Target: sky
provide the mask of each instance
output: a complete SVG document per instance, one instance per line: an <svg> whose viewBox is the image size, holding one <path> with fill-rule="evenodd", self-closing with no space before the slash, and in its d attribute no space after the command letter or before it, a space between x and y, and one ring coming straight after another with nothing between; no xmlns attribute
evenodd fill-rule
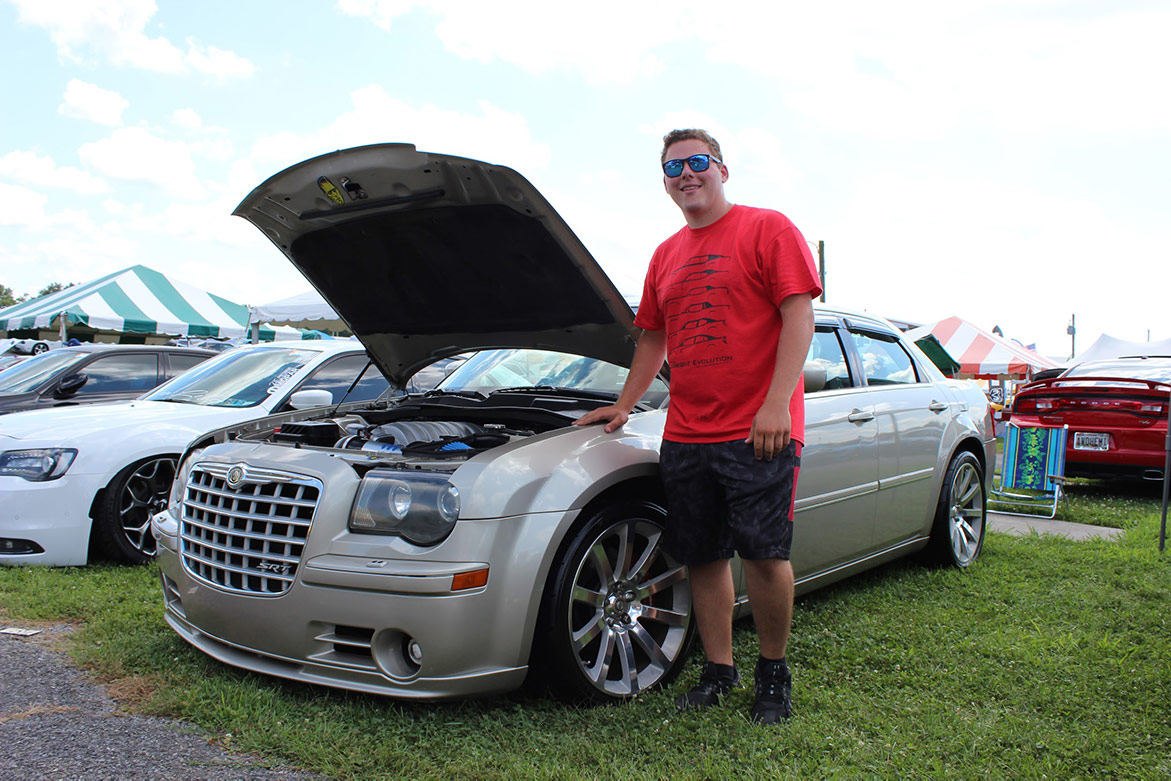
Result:
<svg viewBox="0 0 1171 781"><path fill-rule="evenodd" d="M720 141L731 176L725 188L730 201L783 211L813 245L825 242L826 303L922 324L956 315L1063 360L1104 334L1135 341L1171 338L1171 99L1171 3L1156 1L1019 0L959 3L855 0L811 2L549 2L545 0L209 0L155 3L150 0L0 0L0 282L20 295L142 264L242 304L262 304L309 290L308 282L254 227L230 213L251 189L276 172L312 156L366 143L405 142L427 151L471 157L515 168L541 190L623 292L636 298L653 248L684 223L663 188L659 162L662 134L679 127L705 127Z"/></svg>

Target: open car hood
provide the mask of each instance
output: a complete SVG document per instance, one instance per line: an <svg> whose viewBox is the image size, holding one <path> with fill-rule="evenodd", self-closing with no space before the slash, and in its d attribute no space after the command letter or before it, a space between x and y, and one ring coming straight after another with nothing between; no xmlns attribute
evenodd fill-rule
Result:
<svg viewBox="0 0 1171 781"><path fill-rule="evenodd" d="M545 198L523 176L508 168L465 158L420 152L408 144L380 144L338 151L299 163L275 175L253 190L233 212L255 224L297 267L366 346L382 373L401 387L417 369L439 358L470 350L495 347L534 347L585 355L628 367L633 353L635 330L632 310L590 254Z"/></svg>

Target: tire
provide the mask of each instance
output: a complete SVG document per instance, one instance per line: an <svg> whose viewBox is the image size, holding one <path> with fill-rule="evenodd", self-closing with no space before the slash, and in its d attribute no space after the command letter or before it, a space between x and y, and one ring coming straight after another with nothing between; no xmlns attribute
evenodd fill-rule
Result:
<svg viewBox="0 0 1171 781"><path fill-rule="evenodd" d="M34 355L38 355L46 352L51 348L45 343L41 342L37 342L32 346L31 353Z"/></svg>
<svg viewBox="0 0 1171 781"><path fill-rule="evenodd" d="M557 693L578 701L609 702L620 701L674 680L686 660L694 628L690 587L685 569L660 548L665 512L662 507L647 501L621 500L594 513L579 527L553 567L545 596L535 653L542 656L534 666L543 672Z"/></svg>
<svg viewBox="0 0 1171 781"><path fill-rule="evenodd" d="M97 509L93 537L93 546L98 553L112 560L133 564L144 564L154 556L156 544L150 529L150 518L166 507L177 464L177 457L168 455L155 457L129 465L116 475L106 489Z"/></svg>
<svg viewBox="0 0 1171 781"><path fill-rule="evenodd" d="M948 467L939 501L927 551L929 560L938 565L950 565L964 570L975 562L981 552L986 528L986 500L983 470L977 458L971 452L961 451L954 456Z"/></svg>

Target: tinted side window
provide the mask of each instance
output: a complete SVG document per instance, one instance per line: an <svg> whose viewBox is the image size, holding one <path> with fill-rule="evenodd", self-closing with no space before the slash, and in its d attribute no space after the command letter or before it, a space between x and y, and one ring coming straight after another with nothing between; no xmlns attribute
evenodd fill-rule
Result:
<svg viewBox="0 0 1171 781"><path fill-rule="evenodd" d="M168 355L171 376L176 376L183 373L198 364L206 360L206 356L195 355L191 354L180 354L172 353Z"/></svg>
<svg viewBox="0 0 1171 781"><path fill-rule="evenodd" d="M158 383L158 356L153 354L120 355L97 358L80 370L88 377L86 384L77 392L78 397L89 394L112 392L145 392L154 388Z"/></svg>
<svg viewBox="0 0 1171 781"><path fill-rule="evenodd" d="M368 363L368 359L364 354L341 357L318 368L297 390L321 389L331 391L335 403L341 402L346 391L357 376ZM390 385L373 364L365 373L359 383L344 401L362 401L378 398Z"/></svg>
<svg viewBox="0 0 1171 781"><path fill-rule="evenodd" d="M831 390L852 387L852 383L847 362L844 351L836 330L823 330L819 329L815 333L811 343L807 361L821 365L826 371L826 382L822 390Z"/></svg>
<svg viewBox="0 0 1171 781"><path fill-rule="evenodd" d="M912 384L918 382L913 362L894 336L872 333L849 332L861 357L868 385Z"/></svg>

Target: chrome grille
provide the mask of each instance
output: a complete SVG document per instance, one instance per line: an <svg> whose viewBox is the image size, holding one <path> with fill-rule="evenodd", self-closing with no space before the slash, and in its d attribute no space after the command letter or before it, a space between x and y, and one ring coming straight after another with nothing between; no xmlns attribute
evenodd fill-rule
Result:
<svg viewBox="0 0 1171 781"><path fill-rule="evenodd" d="M275 596L286 592L295 579L322 487L319 480L289 473L243 465L206 463L193 466L184 490L180 528L180 554L184 569L194 577L224 590L248 594Z"/></svg>

